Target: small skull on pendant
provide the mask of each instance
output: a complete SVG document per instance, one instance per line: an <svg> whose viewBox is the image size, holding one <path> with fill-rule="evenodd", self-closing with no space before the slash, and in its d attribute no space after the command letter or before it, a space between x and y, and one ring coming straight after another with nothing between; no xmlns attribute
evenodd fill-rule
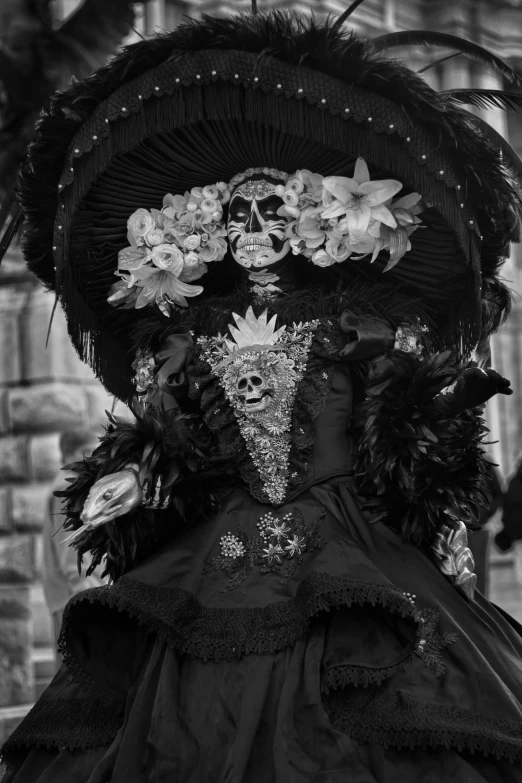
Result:
<svg viewBox="0 0 522 783"><path fill-rule="evenodd" d="M246 371L237 378L236 393L237 397L245 412L250 413L262 411L266 409L271 403L274 389L269 387L265 379L259 372L251 371Z"/></svg>

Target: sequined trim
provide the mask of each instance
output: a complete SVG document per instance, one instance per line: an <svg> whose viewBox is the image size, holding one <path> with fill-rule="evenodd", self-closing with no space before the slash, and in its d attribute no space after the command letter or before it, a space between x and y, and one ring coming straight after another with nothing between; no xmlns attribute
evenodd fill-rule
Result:
<svg viewBox="0 0 522 783"><path fill-rule="evenodd" d="M261 479L264 491L272 505L279 505L284 501L289 480L289 460L291 445L292 413L297 387L303 377L313 336L320 322L315 321L280 329L271 343L243 347L235 351L231 349L231 341L221 336L209 338L203 337L198 339L202 358L207 361L218 380L234 410L239 429L254 464ZM258 389L266 394L266 400L271 395L267 407L254 412L248 409L248 404L238 391L240 383L248 383L253 378L257 379ZM255 398L257 406L262 404L261 398ZM247 385L247 393L254 394Z"/></svg>
<svg viewBox="0 0 522 783"><path fill-rule="evenodd" d="M203 574L220 570L226 573L229 578L223 592L233 590L243 582L255 567L260 573L281 572L286 580L291 578L302 563L304 554L324 548L326 541L319 533L325 512L315 521L306 525L300 512L289 512L278 519L273 513L269 512L258 521L259 535L250 537L244 529L238 527L236 534L229 533L220 538L221 554L209 560L204 566Z"/></svg>

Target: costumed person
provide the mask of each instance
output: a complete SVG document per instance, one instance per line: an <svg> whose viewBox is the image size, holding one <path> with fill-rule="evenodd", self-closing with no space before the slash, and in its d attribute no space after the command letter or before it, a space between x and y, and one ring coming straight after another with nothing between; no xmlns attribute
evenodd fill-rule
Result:
<svg viewBox="0 0 522 783"><path fill-rule="evenodd" d="M62 502L60 498L54 495L54 491L64 490L68 485L67 478L76 474L59 474L53 486L53 493L49 499L49 512L43 532L43 555L42 578L46 602L52 617L55 640L57 644L62 624L63 611L70 598L75 594L86 589L101 586L106 581L101 578L101 566L87 577L78 571L77 557L74 548L62 545L62 539L66 537L61 529L63 525ZM64 466L77 462L81 462L86 454L90 455L98 441L95 433L87 429L78 429L64 432L60 438L60 451Z"/></svg>
<svg viewBox="0 0 522 783"><path fill-rule="evenodd" d="M136 422L112 417L98 450L76 467L77 479L63 495L72 545L95 565L104 558L112 584L76 595L65 609L61 639L64 667L3 747L7 783L218 781L249 783L437 781L522 781L522 639L520 626L476 591L466 536L487 500L488 464L484 456L481 407L494 393L510 393L508 381L468 360L476 345L502 323L510 296L495 274L519 228L520 202L507 148L451 94L437 94L405 66L378 52L403 42L399 35L369 42L342 30L343 18L322 22L279 13L185 22L175 32L133 45L91 78L57 97L43 119L22 180L26 255L30 266L57 295L65 309L72 341L112 393L132 406ZM452 40L518 83L517 75L483 49ZM487 101L487 90L464 99ZM496 91L496 104L512 100Z"/></svg>

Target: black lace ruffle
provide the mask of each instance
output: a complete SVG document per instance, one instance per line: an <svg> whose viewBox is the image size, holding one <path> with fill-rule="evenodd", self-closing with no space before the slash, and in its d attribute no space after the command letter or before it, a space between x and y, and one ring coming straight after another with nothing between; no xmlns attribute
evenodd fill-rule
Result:
<svg viewBox="0 0 522 783"><path fill-rule="evenodd" d="M458 707L439 704L421 702L400 691L374 688L368 690L350 689L331 692L322 699L326 710L335 727L359 742L371 743L405 749L442 747L505 758L512 763L522 760L522 724L509 723Z"/></svg>
<svg viewBox="0 0 522 783"><path fill-rule="evenodd" d="M75 596L66 607L61 638L61 647L67 667L75 671L76 663L66 644L70 614L80 612L82 602L100 603L116 610L124 612L181 652L205 660L231 659L254 653L271 654L292 644L307 631L312 616L338 606L364 605L381 606L389 611L417 620L416 609L399 589L391 585L382 585L342 579L318 572L310 572L299 586L295 598L261 607L225 609L208 608L201 605L194 595L181 589L153 587L124 576L114 586L87 590Z"/></svg>
<svg viewBox="0 0 522 783"><path fill-rule="evenodd" d="M380 685L387 679L397 673L404 671L413 658L413 654L409 652L403 660L391 666L379 669L346 664L337 665L327 670L322 674L321 681L321 690L325 695L329 694L331 690L337 690L345 688L349 686L366 688L372 685Z"/></svg>
<svg viewBox="0 0 522 783"><path fill-rule="evenodd" d="M71 750L92 748L102 746L112 742L123 723L125 704L125 700L112 697L83 675L81 679L82 687L82 695L77 698L39 699L2 748L2 756L7 761L19 748L36 746Z"/></svg>

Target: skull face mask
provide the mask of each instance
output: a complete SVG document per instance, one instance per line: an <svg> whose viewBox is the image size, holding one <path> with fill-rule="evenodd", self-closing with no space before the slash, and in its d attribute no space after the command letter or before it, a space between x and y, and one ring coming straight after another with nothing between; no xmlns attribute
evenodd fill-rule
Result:
<svg viewBox="0 0 522 783"><path fill-rule="evenodd" d="M273 428L281 424L282 417L294 388L292 380L295 362L283 352L262 352L252 351L237 358L225 371L223 381L227 394L235 409L248 418L253 418Z"/></svg>
<svg viewBox="0 0 522 783"><path fill-rule="evenodd" d="M282 199L275 194L276 185L264 179L259 180L249 180L239 185L231 197L227 227L229 243L234 260L245 268L261 268L274 264L289 253L289 239L284 235L289 218L277 215L277 210L283 203Z"/></svg>

